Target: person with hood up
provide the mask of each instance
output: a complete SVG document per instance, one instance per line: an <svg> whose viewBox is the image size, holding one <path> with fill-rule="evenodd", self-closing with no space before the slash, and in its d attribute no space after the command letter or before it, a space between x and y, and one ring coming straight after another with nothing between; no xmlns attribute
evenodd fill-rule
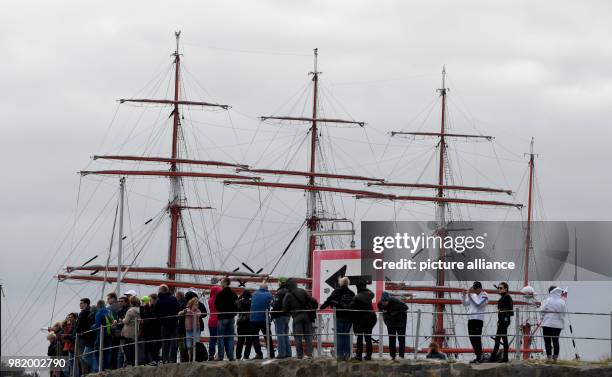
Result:
<svg viewBox="0 0 612 377"><path fill-rule="evenodd" d="M217 295L215 301L215 306L218 311L218 334L222 343L222 344L219 348L218 356L214 359L217 361L223 360L225 351L229 360L234 362L234 352L235 318L237 310L236 304L237 296L230 287L231 281L229 277L224 277L221 281L222 290Z"/></svg>
<svg viewBox="0 0 612 377"><path fill-rule="evenodd" d="M91 327L92 330L96 330L95 350L99 352L100 346L100 327L103 327L103 338L102 345L104 349L103 354L103 360L98 360L98 363L101 363L104 370L111 368L111 352L109 348L112 346L112 337L111 328L115 319L113 316L111 311L107 308L104 300L99 300L97 303L97 309L94 322Z"/></svg>
<svg viewBox="0 0 612 377"><path fill-rule="evenodd" d="M375 296L374 293L367 288L367 284L363 282L356 283L357 293L350 303L349 308L355 310L352 314L354 330L353 330L357 337L357 342L355 360L371 360L372 352L373 351L371 333L372 335L372 330L376 323L376 315L373 310L373 300ZM362 358L363 350L363 343L365 337L366 349L366 356Z"/></svg>
<svg viewBox="0 0 612 377"><path fill-rule="evenodd" d="M396 298L390 296L388 292L383 292L380 301L377 306L379 310L383 313L383 319L389 335L389 341L390 355L394 361L396 357L396 336L399 344L399 357L403 359L405 354L405 338L407 319L407 305Z"/></svg>
<svg viewBox="0 0 612 377"><path fill-rule="evenodd" d="M253 345L253 341L254 337L252 331L250 320L250 314L252 303L252 295L250 289L245 289L236 302L237 311L239 312L237 322L237 335L238 333L236 348L236 359L248 360L250 357L251 349ZM242 352L244 347L244 353Z"/></svg>
<svg viewBox="0 0 612 377"><path fill-rule="evenodd" d="M484 315L488 302L488 295L482 288L481 282L475 281L472 287L463 292L463 305L468 306L468 333L476 358L470 362L473 363L478 363L482 362L482 339L481 339L484 320Z"/></svg>
<svg viewBox="0 0 612 377"><path fill-rule="evenodd" d="M299 359L312 357L312 343L313 325L312 327L313 318L312 314L318 306L317 301L313 298L303 289L297 287L297 283L292 279L288 279L287 284L287 292L283 299L283 311L291 314L293 321L293 333L296 346L297 358ZM304 348L304 342L306 347Z"/></svg>
<svg viewBox="0 0 612 377"><path fill-rule="evenodd" d="M548 360L557 360L560 352L559 339L560 332L564 327L564 320L567 309L565 300L563 298L565 291L559 287L551 286L549 289L549 296L541 303L540 310L542 314L542 322L541 322L544 339L546 355Z"/></svg>
<svg viewBox="0 0 612 377"><path fill-rule="evenodd" d="M340 277L338 280L338 286L333 290L331 294L320 307L321 311L329 307L336 309L336 325L335 323L336 335L338 348L336 357L340 360L348 360L351 354L350 333L352 325L352 321L351 318L353 313L348 310L355 295L353 291L349 289L349 277Z"/></svg>
<svg viewBox="0 0 612 377"><path fill-rule="evenodd" d="M273 298L271 318L275 326L275 331L277 338L278 351L277 358L281 359L284 358L288 358L292 356L291 348L289 340L289 323L290 317L288 313L284 312L282 306L284 298L287 292L287 278L279 276L278 281L279 286Z"/></svg>
<svg viewBox="0 0 612 377"><path fill-rule="evenodd" d="M161 333L162 363L176 363L177 357L177 343L178 321L177 316L179 309L179 304L167 285L163 284L159 286L157 300L154 307L154 313L157 318L159 318L161 327Z"/></svg>
<svg viewBox="0 0 612 377"><path fill-rule="evenodd" d="M221 347L221 343L218 339L218 317L217 310L215 305L215 301L217 294L221 291L221 287L218 285L213 285L210 290L210 296L207 301L210 314L208 321L208 327L210 336L209 341L209 359L210 361L214 360L216 353L217 346ZM211 280L211 284L218 284L218 281L215 279Z"/></svg>
<svg viewBox="0 0 612 377"><path fill-rule="evenodd" d="M272 333L267 320L267 315L266 310L270 310L273 298L271 293L269 292L267 283L263 282L260 286L258 290L253 293L250 317L251 331L254 336L253 343L257 359L263 359L263 354L261 350L261 345L259 339L259 333L261 332L265 338L266 345L269 345L270 357L274 359L274 350L272 340Z"/></svg>
<svg viewBox="0 0 612 377"><path fill-rule="evenodd" d="M511 317L513 316L513 301L508 292L509 285L505 282L500 282L496 287L500 296L497 306L498 312L498 320L494 346L490 358L490 362L508 362L509 342L508 343L507 331L511 321ZM503 344L503 355L501 359L498 359L498 353L501 341Z"/></svg>

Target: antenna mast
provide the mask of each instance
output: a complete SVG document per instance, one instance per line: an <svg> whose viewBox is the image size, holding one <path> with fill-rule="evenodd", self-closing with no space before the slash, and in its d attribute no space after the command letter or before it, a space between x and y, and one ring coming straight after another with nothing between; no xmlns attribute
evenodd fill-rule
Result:
<svg viewBox="0 0 612 377"><path fill-rule="evenodd" d="M529 181L527 213L527 225L525 243L525 252L524 275L524 280L523 282L524 286L529 285L529 269L530 249L532 248L531 235L532 209L532 194L533 188L534 166L534 138L532 137L530 145L529 162Z"/></svg>
<svg viewBox="0 0 612 377"><path fill-rule="evenodd" d="M125 183L125 176L120 179L120 191L119 214L119 232L117 243L118 248L117 271L117 277L116 292L120 297L121 293L120 287L122 276L122 253L123 249L124 227L124 205Z"/></svg>

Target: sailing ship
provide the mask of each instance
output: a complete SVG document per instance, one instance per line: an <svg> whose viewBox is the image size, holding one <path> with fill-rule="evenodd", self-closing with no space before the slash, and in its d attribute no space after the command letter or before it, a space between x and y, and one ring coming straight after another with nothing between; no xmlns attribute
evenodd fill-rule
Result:
<svg viewBox="0 0 612 377"><path fill-rule="evenodd" d="M231 106L209 101L186 99L183 87L182 54L180 48L180 32L176 32L172 66L172 98L126 98L118 100L121 104L170 109L171 139L169 156L156 156L149 154L103 154L94 156L93 160L141 165L168 165L168 169L129 169L85 170L80 172L81 176L119 177L118 202L113 220L111 243L105 264L92 264L93 258L82 264L66 266L66 272L56 276L61 281L84 281L101 283L103 293L106 284L114 284L114 289L120 293L122 284L149 286L166 284L173 289L186 288L209 290L214 283L205 279L216 276L230 276L239 282L239 289L264 281L275 283L282 272L279 267L282 259L295 270L299 257L288 253L305 230L306 243L303 274L294 274L298 283L308 288L312 285L313 253L331 244L346 248L355 248L356 220L326 209L324 204L334 203L328 196L351 196L360 201L367 201L372 205L383 203L432 203L435 207L435 232L442 235L453 221L451 208L465 205L522 209L522 204L487 198L458 197L456 193L507 195L513 190L451 183L448 150L449 142L456 139L493 141L493 136L449 132L447 122L447 102L446 69L442 70L442 85L438 91L441 104L440 128L437 132L393 131L390 137L431 138L436 139L437 161L437 181L433 183L409 183L390 181L381 178L325 171L319 168L324 165L321 140L325 127L332 125L363 128L366 122L323 115L320 106L320 72L318 68L318 50L314 49L314 64L309 85L311 91L310 112L306 115L271 115L259 117L261 122L273 122L294 127L305 126L308 137L308 169L304 171L286 168L261 168L244 162L195 159L187 154L184 120L191 108L229 110ZM284 238L285 246L275 259L260 268L250 266L252 261L242 260L233 268L207 267L195 251L198 241L210 249L216 248L201 231L192 226L192 236L188 235L193 212L204 218L215 205L186 197L187 181L196 185L202 182L216 182L216 186L245 190L264 190L267 200L271 191L278 190L305 193L307 203L305 220L294 226L295 233ZM139 257L141 251L132 250L129 261L125 254L126 179L144 178L169 179L169 198L157 217L147 220L143 226L154 225L156 229L168 218L169 231L166 266L142 266ZM432 339L442 345L445 352L456 355L471 352L471 348L451 343L455 330L452 307L461 303L454 296L465 288L450 285L444 271L438 271L433 285L419 285L404 281L387 281L384 288L410 304L433 306ZM529 159L529 192L524 242L524 287L529 285L529 262L534 258L532 238L532 195L535 163L532 143ZM523 350L526 357L537 350L531 347L530 328L524 332ZM514 301L519 305L533 305L533 297L517 291L512 293L526 298ZM233 248L218 257L219 266L227 266ZM436 258L445 260L449 251L439 247ZM412 190L432 191L434 195L412 195ZM150 238L142 236L140 250L145 249ZM234 238L243 239L233 229ZM405 189L411 190L407 196L400 191ZM256 212L262 210L260 198ZM433 297L417 297L422 293Z"/></svg>

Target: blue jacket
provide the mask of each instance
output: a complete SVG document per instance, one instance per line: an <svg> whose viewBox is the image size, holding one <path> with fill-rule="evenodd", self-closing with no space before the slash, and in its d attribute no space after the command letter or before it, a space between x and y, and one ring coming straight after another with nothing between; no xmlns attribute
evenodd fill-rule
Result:
<svg viewBox="0 0 612 377"><path fill-rule="evenodd" d="M105 320L106 318L110 313L110 311L106 308L100 308L102 309L98 309L95 315L95 323L90 327L93 329L99 329L100 326L107 325Z"/></svg>
<svg viewBox="0 0 612 377"><path fill-rule="evenodd" d="M270 309L273 298L271 293L266 289L261 288L253 293L252 298L250 320L252 322L266 322L265 310Z"/></svg>

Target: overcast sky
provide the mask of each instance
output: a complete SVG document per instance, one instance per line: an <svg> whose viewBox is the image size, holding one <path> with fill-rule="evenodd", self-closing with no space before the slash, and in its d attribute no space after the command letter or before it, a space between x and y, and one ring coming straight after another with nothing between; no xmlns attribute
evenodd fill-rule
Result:
<svg viewBox="0 0 612 377"><path fill-rule="evenodd" d="M319 48L323 114L368 122L365 129L328 127L322 133L323 170L380 177L388 180L434 182L435 174L434 145L431 141L390 138L390 130L436 131L439 127L439 104L435 89L439 88L441 67L446 64L449 88L449 126L453 131L496 136L494 143L452 143L449 153L455 183L511 188L516 196L496 199L525 203L526 158L530 140L534 136L537 156L537 218L541 220L611 220L609 157L612 48L609 43L612 5L605 1L572 2L566 1L514 2L458 1L344 1L104 2L100 3L19 1L4 4L0 17L0 45L3 57L0 70L1 152L3 163L1 226L3 243L0 279L6 290L2 308L3 354L36 354L45 352L44 333L36 330L49 324L54 301L56 321L78 308L78 296L100 297L100 286L69 283L56 284L52 277L65 264L79 264L96 255L103 264L109 241L116 202L117 178L79 178L76 172L85 168L107 168L112 165L90 161L90 155L108 153L168 155L168 109L118 106L116 98L166 95L175 30L182 30L184 94L195 100L215 101L233 106L230 112L191 110L183 121L190 157L232 161L263 167L307 169L306 125L260 123L257 115L309 115L308 72L312 70L312 48ZM214 208L210 216L196 213L191 224L200 266L233 269L243 261L268 272L305 217L305 198L301 192L275 192L246 188L240 190L212 182L190 181L188 189ZM356 221L431 218L435 210L430 203L370 203L347 197L328 200L329 213ZM129 216L128 241L149 233L143 222L161 214L168 197L166 180L128 180ZM166 259L167 227L163 222L149 244L132 243L129 251L143 265L162 265ZM468 208L456 210L468 219L523 219L525 212ZM302 239L274 273L303 274L304 243ZM605 302L592 307L604 311L612 309L608 294ZM352 182L349 187L364 189L363 185ZM341 241L328 247L346 247Z"/></svg>

